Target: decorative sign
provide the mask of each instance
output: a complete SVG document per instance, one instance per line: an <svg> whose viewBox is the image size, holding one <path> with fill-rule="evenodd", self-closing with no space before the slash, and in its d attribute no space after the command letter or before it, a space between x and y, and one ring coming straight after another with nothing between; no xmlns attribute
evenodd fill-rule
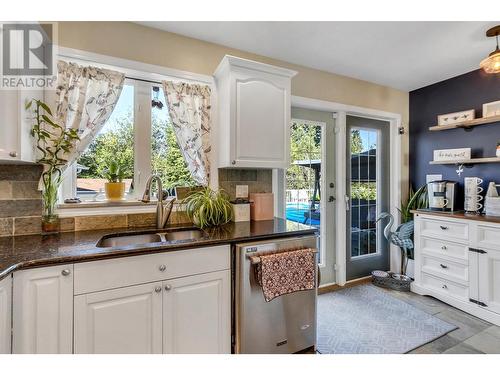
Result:
<svg viewBox="0 0 500 375"><path fill-rule="evenodd" d="M452 149L434 150L434 161L456 161L467 160L471 159L471 148L462 148L458 149Z"/></svg>
<svg viewBox="0 0 500 375"><path fill-rule="evenodd" d="M487 117L500 116L500 101L494 101L496 102L492 102L483 104L483 117Z"/></svg>
<svg viewBox="0 0 500 375"><path fill-rule="evenodd" d="M455 124L459 123L472 120L475 118L475 111L476 110L472 109L470 110L462 111L458 112L440 115L438 117L438 126L445 125Z"/></svg>

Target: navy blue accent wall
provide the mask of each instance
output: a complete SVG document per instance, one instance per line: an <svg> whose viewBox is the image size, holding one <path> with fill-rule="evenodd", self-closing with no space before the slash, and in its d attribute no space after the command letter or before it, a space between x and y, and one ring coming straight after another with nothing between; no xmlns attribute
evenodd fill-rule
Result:
<svg viewBox="0 0 500 375"><path fill-rule="evenodd" d="M457 129L435 132L430 132L428 128L437 124L437 115L471 109L476 109L476 118L482 117L482 104L489 102L500 100L500 74L487 74L480 70L476 70L411 92L409 96L410 164L410 179L415 188L426 183L426 174L442 174L444 179L458 181L463 188L464 177L472 176L481 178L485 181L482 186L486 189L489 181L500 183L500 163L476 165L472 168L465 168L464 173L458 178L455 165L428 165L433 158L433 150L440 149L472 147L472 157L490 157L495 156L497 142L500 141L500 122L479 126L468 132L462 129ZM464 201L460 196L458 202Z"/></svg>

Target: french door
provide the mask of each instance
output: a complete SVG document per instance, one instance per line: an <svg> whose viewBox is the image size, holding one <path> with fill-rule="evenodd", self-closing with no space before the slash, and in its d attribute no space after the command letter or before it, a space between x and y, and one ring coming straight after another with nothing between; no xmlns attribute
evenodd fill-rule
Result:
<svg viewBox="0 0 500 375"><path fill-rule="evenodd" d="M382 212L389 212L390 186L390 146L389 123L385 121L347 115L346 120L346 178L346 219L347 223L346 260L346 279L350 280L369 275L372 270L389 270L389 245L383 234L383 226L388 223L376 222Z"/></svg>
<svg viewBox="0 0 500 375"><path fill-rule="evenodd" d="M291 166L285 171L284 180L284 187L285 215L288 220L318 227L320 234L318 243L319 253L319 264L321 272L321 284L325 285L335 281L334 265L335 261L335 244L334 211L335 193L334 172L334 134L335 120L332 113L298 108L292 108L291 135Z"/></svg>

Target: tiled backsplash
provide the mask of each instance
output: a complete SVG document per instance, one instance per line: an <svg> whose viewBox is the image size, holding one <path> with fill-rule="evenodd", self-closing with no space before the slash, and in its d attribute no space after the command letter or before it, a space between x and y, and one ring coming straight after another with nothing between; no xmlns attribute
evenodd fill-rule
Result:
<svg viewBox="0 0 500 375"><path fill-rule="evenodd" d="M236 185L248 185L248 189L249 193L272 193L272 169L219 169L219 187L225 190L230 195L231 199L235 199Z"/></svg>
<svg viewBox="0 0 500 375"><path fill-rule="evenodd" d="M12 165L0 165L0 237L6 236L36 234L41 233L41 226L42 204L41 193L38 189L38 181L42 171L41 166L33 165ZM121 214L66 217L61 219L60 230L64 232L116 228L131 228L150 227L156 225L156 213L137 213L135 214ZM173 211L169 219L169 224L181 224L190 222L184 211Z"/></svg>
<svg viewBox="0 0 500 375"><path fill-rule="evenodd" d="M4 236L40 233L41 225L42 204L41 193L37 188L39 179L42 171L42 167L37 165L12 165L0 165L0 236Z"/></svg>

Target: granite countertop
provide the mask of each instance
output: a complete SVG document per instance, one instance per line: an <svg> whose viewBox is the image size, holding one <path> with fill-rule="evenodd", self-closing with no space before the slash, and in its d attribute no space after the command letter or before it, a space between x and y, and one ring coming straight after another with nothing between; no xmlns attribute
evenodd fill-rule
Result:
<svg viewBox="0 0 500 375"><path fill-rule="evenodd" d="M104 236L112 234L137 233L157 233L170 229L186 227L185 225L170 226L162 230L154 228L143 228L139 230L121 229L112 229L63 233L47 236L35 235L0 238L0 280L16 270L67 263L72 263L135 255L141 255L158 252L170 251L195 247L269 239L286 236L311 234L317 232L316 228L283 219L275 218L273 220L232 223L204 231L203 237L195 240L166 242L103 248L96 247L97 242Z"/></svg>
<svg viewBox="0 0 500 375"><path fill-rule="evenodd" d="M469 214L462 211L452 211L454 212L446 211L441 211L426 209L420 209L410 211L415 214L421 214L452 218L479 221L500 224L500 217L496 216L489 216L481 214L477 215L478 214Z"/></svg>

